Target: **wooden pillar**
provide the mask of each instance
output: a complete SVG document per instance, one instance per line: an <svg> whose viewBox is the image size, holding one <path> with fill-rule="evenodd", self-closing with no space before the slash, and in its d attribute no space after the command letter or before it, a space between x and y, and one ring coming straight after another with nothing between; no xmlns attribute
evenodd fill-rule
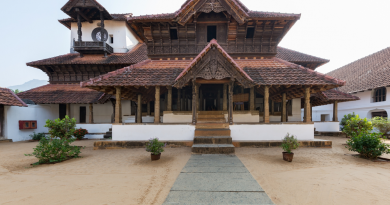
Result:
<svg viewBox="0 0 390 205"><path fill-rule="evenodd" d="M155 104L154 115L155 115L154 119L154 123L160 123L160 86L156 86L155 89Z"/></svg>
<svg viewBox="0 0 390 205"><path fill-rule="evenodd" d="M147 116L150 116L151 114L151 108L150 110L151 106L150 108L151 101L147 102Z"/></svg>
<svg viewBox="0 0 390 205"><path fill-rule="evenodd" d="M338 121L338 101L335 101L333 104L333 121L336 122Z"/></svg>
<svg viewBox="0 0 390 205"><path fill-rule="evenodd" d="M223 87L223 111L227 111L227 103L228 105L227 100L227 89L228 85L226 84L224 84Z"/></svg>
<svg viewBox="0 0 390 205"><path fill-rule="evenodd" d="M244 111L245 106L244 105L244 101L243 104L240 105L241 110ZM243 95L244 91L244 89L242 86L241 88L241 92Z"/></svg>
<svg viewBox="0 0 390 205"><path fill-rule="evenodd" d="M305 98L304 109L304 113L305 119L304 117L304 122L308 123L311 122L310 115L310 87L305 87L304 94Z"/></svg>
<svg viewBox="0 0 390 205"><path fill-rule="evenodd" d="M229 102L228 117L229 124L232 125L233 123L233 91L234 81L232 81L229 85Z"/></svg>
<svg viewBox="0 0 390 205"><path fill-rule="evenodd" d="M0 137L4 137L4 120L5 110L4 105L1 105L0 103Z"/></svg>
<svg viewBox="0 0 390 205"><path fill-rule="evenodd" d="M195 125L197 121L197 113L198 103L198 99L197 95L198 87L195 83L195 80L193 80L192 83L192 123Z"/></svg>
<svg viewBox="0 0 390 205"><path fill-rule="evenodd" d="M115 123L122 123L122 114L121 97L121 87L116 87L116 96L115 113Z"/></svg>
<svg viewBox="0 0 390 205"><path fill-rule="evenodd" d="M287 108L286 97L286 93L282 93L282 105L281 120L282 122L286 122L286 116Z"/></svg>
<svg viewBox="0 0 390 205"><path fill-rule="evenodd" d="M269 107L269 86L265 86L264 89L264 123L268 123L270 122Z"/></svg>
<svg viewBox="0 0 390 205"><path fill-rule="evenodd" d="M178 89L177 92L177 97L178 95L177 100L177 111L181 111L181 89Z"/></svg>
<svg viewBox="0 0 390 205"><path fill-rule="evenodd" d="M250 111L254 111L255 109L255 87L251 87L250 90Z"/></svg>
<svg viewBox="0 0 390 205"><path fill-rule="evenodd" d="M142 95L140 94L138 94L137 109L137 123L142 123Z"/></svg>
<svg viewBox="0 0 390 205"><path fill-rule="evenodd" d="M77 15L77 19L78 31L77 30L78 36L78 40L81 44L82 40L82 26L80 13L78 11ZM76 9L78 9L77 7Z"/></svg>
<svg viewBox="0 0 390 205"><path fill-rule="evenodd" d="M313 121L312 118L313 120L313 116L311 115L313 115L312 111L313 105L312 107L312 103L310 103L310 120Z"/></svg>
<svg viewBox="0 0 390 205"><path fill-rule="evenodd" d="M167 86L168 91L167 98L167 111L172 111L172 88L171 86Z"/></svg>
<svg viewBox="0 0 390 205"><path fill-rule="evenodd" d="M91 102L89 105L89 123L92 124L94 123L93 110L93 105Z"/></svg>

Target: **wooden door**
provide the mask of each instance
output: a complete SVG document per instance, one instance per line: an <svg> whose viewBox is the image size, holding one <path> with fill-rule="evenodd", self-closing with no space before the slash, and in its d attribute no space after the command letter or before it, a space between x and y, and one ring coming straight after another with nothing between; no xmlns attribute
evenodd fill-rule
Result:
<svg viewBox="0 0 390 205"><path fill-rule="evenodd" d="M86 107L80 107L80 113L79 111L80 115L79 117L80 123L86 123Z"/></svg>
<svg viewBox="0 0 390 205"><path fill-rule="evenodd" d="M59 104L59 117L60 119L64 119L66 115L67 111L66 106L66 104Z"/></svg>

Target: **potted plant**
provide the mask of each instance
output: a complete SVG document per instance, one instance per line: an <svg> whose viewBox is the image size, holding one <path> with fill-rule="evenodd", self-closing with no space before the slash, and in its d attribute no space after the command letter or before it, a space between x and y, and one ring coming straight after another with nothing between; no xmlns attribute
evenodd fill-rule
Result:
<svg viewBox="0 0 390 205"><path fill-rule="evenodd" d="M160 142L158 138L151 138L146 144L146 151L151 152L151 160L159 160L162 152L164 151L163 147L164 147L167 145L162 142Z"/></svg>
<svg viewBox="0 0 390 205"><path fill-rule="evenodd" d="M288 132L287 134L282 141L282 145L281 146L283 149L284 150L283 155L283 160L290 162L292 162L293 157L294 153L290 151L299 147L299 144L296 137L294 137L294 135L289 136L291 135Z"/></svg>
<svg viewBox="0 0 390 205"><path fill-rule="evenodd" d="M82 140L87 133L88 135L88 131L85 129L79 128L81 129L76 129L74 132L74 136L75 136L77 140Z"/></svg>

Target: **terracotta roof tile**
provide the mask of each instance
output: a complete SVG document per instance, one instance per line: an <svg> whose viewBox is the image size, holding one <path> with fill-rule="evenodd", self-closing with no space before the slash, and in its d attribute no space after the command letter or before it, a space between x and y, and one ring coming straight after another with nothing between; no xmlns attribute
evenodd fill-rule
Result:
<svg viewBox="0 0 390 205"><path fill-rule="evenodd" d="M351 63L328 73L328 75L347 81L346 85L340 88L340 91L351 93L356 92L383 87L390 86L390 47L389 47L378 52L365 57Z"/></svg>
<svg viewBox="0 0 390 205"><path fill-rule="evenodd" d="M277 49L277 53L276 57L290 62L306 62L313 63L311 62L317 63L321 63L325 64L325 63L329 62L329 60L321 58L306 54L293 50L281 47L278 47Z"/></svg>
<svg viewBox="0 0 390 205"><path fill-rule="evenodd" d="M23 99L28 99L32 101L37 104L58 104L65 103L80 104L97 103L101 103L100 99L101 99L104 93L93 90L86 88L81 88L79 84L50 84L32 89L18 94L19 97Z"/></svg>
<svg viewBox="0 0 390 205"><path fill-rule="evenodd" d="M0 105L14 106L27 107L27 105L11 90L7 88L0 88Z"/></svg>
<svg viewBox="0 0 390 205"><path fill-rule="evenodd" d="M130 51L126 53L115 53L110 55L109 54L107 58L103 58L103 56L98 54L87 54L82 57L77 53L73 53L64 55L42 60L27 63L28 66L32 66L53 65L59 65L70 64L74 65L79 64L99 64L122 65L126 66L140 62L147 59L147 46L144 44L138 44Z"/></svg>
<svg viewBox="0 0 390 205"><path fill-rule="evenodd" d="M335 101L342 102L353 101L360 100L360 98L356 96L351 95L347 93L342 92L338 90L337 91L338 87L337 89L332 89L316 93L312 94L311 97L311 104L314 106L318 106L330 104L334 103ZM303 107L304 101L303 103L302 101L302 109Z"/></svg>

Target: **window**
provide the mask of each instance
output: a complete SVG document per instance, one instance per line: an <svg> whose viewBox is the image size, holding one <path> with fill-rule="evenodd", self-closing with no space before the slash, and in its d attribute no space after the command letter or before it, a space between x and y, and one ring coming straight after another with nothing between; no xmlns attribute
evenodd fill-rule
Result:
<svg viewBox="0 0 390 205"><path fill-rule="evenodd" d="M177 40L178 38L178 33L176 28L171 28L170 31L170 39L173 40Z"/></svg>
<svg viewBox="0 0 390 205"><path fill-rule="evenodd" d="M247 29L246 38L254 38L254 34L255 28L253 27L248 27Z"/></svg>
<svg viewBox="0 0 390 205"><path fill-rule="evenodd" d="M207 26L207 42L209 42L213 39L217 39L217 35L216 37L217 31L217 26Z"/></svg>
<svg viewBox="0 0 390 205"><path fill-rule="evenodd" d="M114 39L113 35L110 35L110 44L113 44L114 43Z"/></svg>
<svg viewBox="0 0 390 205"><path fill-rule="evenodd" d="M79 120L80 118L80 123L86 123L86 107L80 107L80 111L79 115L80 113L80 117Z"/></svg>
<svg viewBox="0 0 390 205"><path fill-rule="evenodd" d="M378 88L374 90L374 93L373 102L379 102L386 101L386 88L384 87L380 88Z"/></svg>
<svg viewBox="0 0 390 205"><path fill-rule="evenodd" d="M377 117L386 117L387 119L388 116L386 111L381 111L383 112L372 112L371 115L372 113L372 118Z"/></svg>

